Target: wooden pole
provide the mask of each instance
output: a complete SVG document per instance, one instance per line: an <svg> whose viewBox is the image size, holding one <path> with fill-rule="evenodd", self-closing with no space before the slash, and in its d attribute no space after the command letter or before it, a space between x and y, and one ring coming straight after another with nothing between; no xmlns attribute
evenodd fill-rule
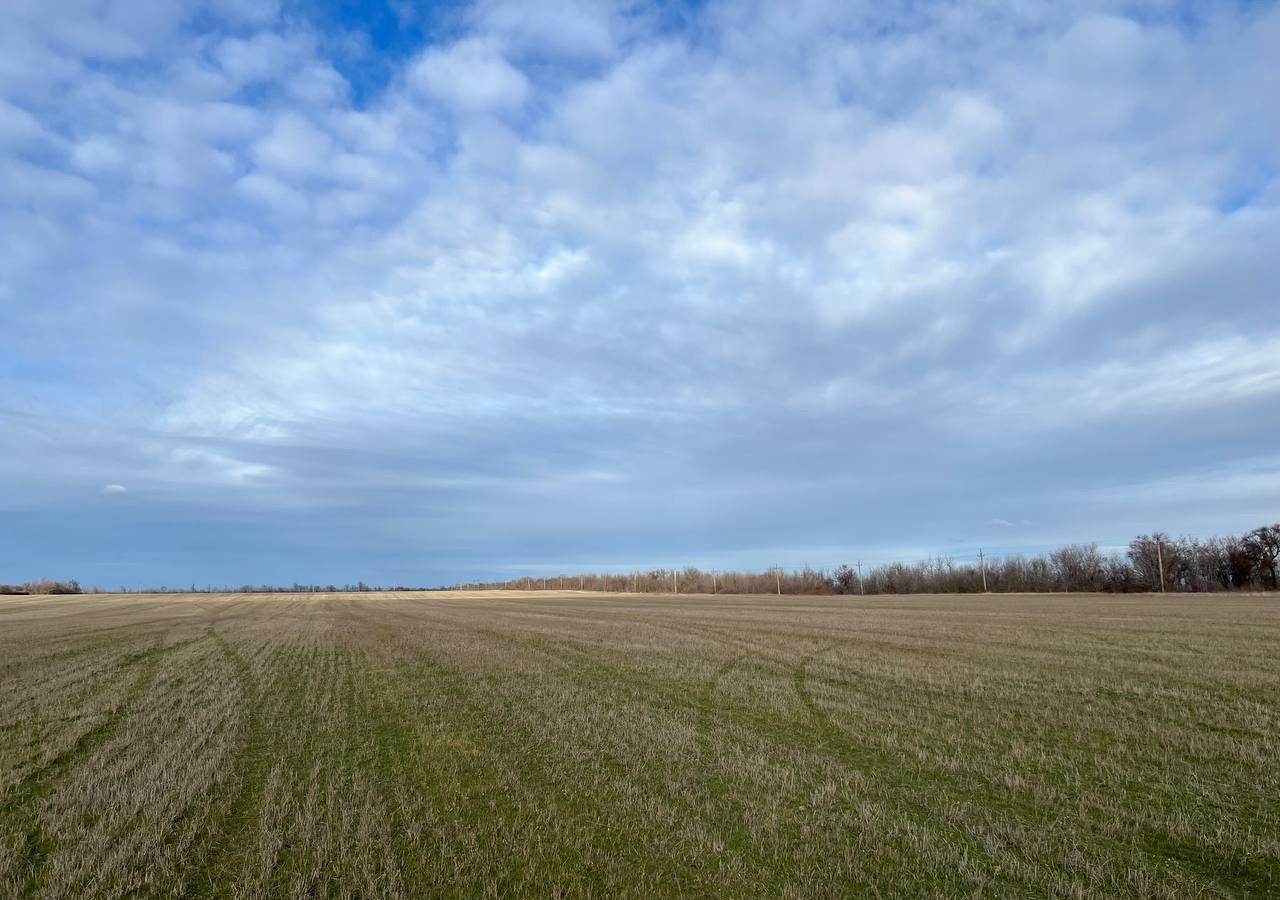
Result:
<svg viewBox="0 0 1280 900"><path fill-rule="evenodd" d="M1157 536L1155 539L1157 554L1160 584L1160 593L1166 593L1164 569L1162 556L1161 539Z"/></svg>
<svg viewBox="0 0 1280 900"><path fill-rule="evenodd" d="M979 555L982 578L983 591L984 593L988 592L987 580L986 573L984 552L980 549Z"/></svg>

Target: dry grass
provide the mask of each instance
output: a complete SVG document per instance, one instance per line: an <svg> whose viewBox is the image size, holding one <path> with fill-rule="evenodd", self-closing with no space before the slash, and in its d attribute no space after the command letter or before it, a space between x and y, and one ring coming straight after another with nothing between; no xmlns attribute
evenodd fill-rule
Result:
<svg viewBox="0 0 1280 900"><path fill-rule="evenodd" d="M1273 599L1046 596L872 598L641 597L501 594L130 597L19 597L0 600L0 895L50 897L611 897L706 896L1260 897L1280 895L1280 606Z"/></svg>

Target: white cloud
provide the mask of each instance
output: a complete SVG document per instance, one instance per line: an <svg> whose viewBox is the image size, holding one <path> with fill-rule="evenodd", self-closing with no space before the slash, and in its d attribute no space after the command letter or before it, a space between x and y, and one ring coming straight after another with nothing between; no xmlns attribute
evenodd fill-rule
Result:
<svg viewBox="0 0 1280 900"><path fill-rule="evenodd" d="M951 84L886 117L874 95L878 53L892 59L893 43L862 44L866 103L808 96L793 83L771 84L754 76L772 61L708 53L656 38L603 72L546 97L542 125L520 132L483 118L457 128L457 152L401 225L380 235L363 253L386 264L384 280L353 280L329 301L317 299L304 354L247 352L256 362L234 376L238 391L292 397L267 417L274 421L404 409L475 408L530 403L518 360L491 365L484 346L518 346L518 335L555 347L583 321L619 340L615 363L592 371L603 395L614 371L697 346L702 371L745 374L729 347L705 342L726 315L746 328L810 323L837 333L857 326L890 329L890 339L850 359L847 370L809 374L782 343L760 356L794 372L773 385L795 409L886 409L879 399L968 398L987 414L1013 416L1024 427L1047 427L1056 415L1075 422L1112 418L1143 398L1127 387L1147 363L1116 363L1114 372L1071 362L986 383L970 374L955 349L976 338L1000 359L1015 360L1123 289L1142 290L1161 260L1194 253L1193 242L1220 228L1219 216L1175 188L1187 163L1176 146L1162 159L1090 173L1088 185L1064 182L1021 163L1019 147L1058 127L1033 115L1023 103L1050 79L1063 97L1097 75L1068 65L1018 82ZM297 116L285 116L254 146L254 159L276 176L254 173L237 186L282 214L336 221L372 214L380 157L338 153L330 133ZM460 110L509 109L527 102L535 87L501 55L504 42L537 40L499 7L476 14L478 33L427 51L409 67L408 84ZM1190 355L1207 383L1229 383L1235 399L1265 396L1277 388L1242 359L1207 347ZM1137 24L1099 21L1042 37L1063 54L1123 54ZM285 185L302 175L349 179L362 190L322 198ZM568 397L581 387L580 372L550 369L535 375L542 398ZM450 347L425 357L415 351L423 321ZM885 373L907 360L924 366L905 383L885 383ZM1165 90L1139 81L1120 87L1135 103ZM1156 393L1173 409L1195 396L1169 383ZM395 312L383 321L363 316L378 294ZM1179 386L1196 375L1171 354L1163 370L1181 372ZM983 321L992 290L1001 298L1000 320ZM350 391L324 374L339 366L346 370ZM651 385L639 381L627 405L641 404ZM730 392L747 402L756 396L753 382ZM1037 398L1066 388L1062 402L1045 406ZM827 14L793 28L828 29ZM388 99L387 109L414 102L412 94ZM194 407L217 403L215 391Z"/></svg>
<svg viewBox="0 0 1280 900"><path fill-rule="evenodd" d="M1196 337L1171 348L1153 348L1134 341L1116 359L1090 365L1076 363L1042 368L1018 376L979 399L980 416L1010 423L1009 429L1072 429L1092 421L1114 421L1165 416L1212 416L1214 408L1280 396L1280 331L1261 332L1248 336Z"/></svg>
<svg viewBox="0 0 1280 900"><path fill-rule="evenodd" d="M859 491L834 476L865 464L877 486L919 483L914 447L960 456L948 484L984 485L979 441L1023 462L1082 447L1055 471L1022 472L1028 482L1092 466L1089 449L1144 416L1143 432L1162 449L1119 447L1106 464L1157 467L1170 479L1207 457L1244 457L1275 434L1258 409L1279 401L1274 285L1280 278L1280 128L1259 85L1275 79L1280 11L1213 8L1194 32L1153 12L1142 20L1088 15L1066 6L897 8L814 2L791 7L739 4L691 10L688 28L632 7L481 2L450 20L455 31L388 72L385 87L297 14L191 32L200 17L163 17L154 29L86 8L55 24L26 6L0 26L0 197L0 324L23 359L4 375L9 407L80 413L142 459L28 459L34 469L82 466L97 484L124 469L172 490L230 486L333 502L400 478L422 486L416 451L458 448L426 487L483 492L516 482L574 486L573 471L626 473L593 486L650 497L678 484L699 516L767 488L827 478L830 493ZM137 359L128 369L103 370L103 357ZM527 447L517 465L504 456L506 446Z"/></svg>
<svg viewBox="0 0 1280 900"><path fill-rule="evenodd" d="M45 137L44 131L37 119L28 112L0 98L0 147L13 147L30 144Z"/></svg>
<svg viewBox="0 0 1280 900"><path fill-rule="evenodd" d="M222 40L213 51L213 55L222 69L237 87L275 79L281 76L293 65L300 54L301 48L285 39L281 34L271 31L261 31L247 38L229 37Z"/></svg>
<svg viewBox="0 0 1280 900"><path fill-rule="evenodd" d="M304 217L310 208L310 203L306 194L271 176L254 172L241 178L235 184L235 191L264 205L276 214L296 218Z"/></svg>
<svg viewBox="0 0 1280 900"><path fill-rule="evenodd" d="M71 158L73 166L79 171L92 176L114 176L128 171L131 167L130 154L123 143L112 137L100 135L94 135L76 144L72 151Z"/></svg>
<svg viewBox="0 0 1280 900"><path fill-rule="evenodd" d="M311 177L321 175L328 169L336 152L336 148L332 139L327 133L303 117L295 114L287 114L276 120L268 134L253 145L252 155L258 165L289 177Z"/></svg>
<svg viewBox="0 0 1280 900"><path fill-rule="evenodd" d="M471 14L478 30L495 35L504 41L537 55L553 54L584 58L606 58L615 52L618 33L624 26L610 4L590 2L567 2L560 0L530 0L524 3L480 2Z"/></svg>
<svg viewBox="0 0 1280 900"><path fill-rule="evenodd" d="M290 96L310 107L327 107L339 104L347 97L349 86L346 80L329 63L313 63L306 66L288 79L287 90Z"/></svg>
<svg viewBox="0 0 1280 900"><path fill-rule="evenodd" d="M100 493L107 495L121 495L126 494L129 492L127 487L121 484L112 483L114 484L107 484L102 488Z"/></svg>
<svg viewBox="0 0 1280 900"><path fill-rule="evenodd" d="M219 14L233 20L248 23L262 23L274 21L279 15L280 7L278 0L215 0L211 5Z"/></svg>
<svg viewBox="0 0 1280 900"><path fill-rule="evenodd" d="M530 94L531 86L525 74L503 58L497 45L489 41L478 39L465 39L447 47L429 49L411 66L408 81L415 88L462 112L504 112L518 109Z"/></svg>

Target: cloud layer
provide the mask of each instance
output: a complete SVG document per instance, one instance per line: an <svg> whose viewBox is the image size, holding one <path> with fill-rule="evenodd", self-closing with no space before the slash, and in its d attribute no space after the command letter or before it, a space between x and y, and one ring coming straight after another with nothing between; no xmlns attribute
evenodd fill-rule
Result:
<svg viewBox="0 0 1280 900"><path fill-rule="evenodd" d="M304 7L190 3L70 4L61 16L21 1L0 11L0 448L0 506L17 528L0 536L0 566L14 579L62 575L100 582L311 580L443 581L575 566L831 564L848 559L1013 549L1066 540L1120 541L1151 526L1207 534L1280 518L1280 332L1275 285L1280 284L1280 11L1274 5L1176 4L711 4L691 8L483 2L420 18L390 8L384 18L424 40L393 53L382 23L320 21Z"/></svg>

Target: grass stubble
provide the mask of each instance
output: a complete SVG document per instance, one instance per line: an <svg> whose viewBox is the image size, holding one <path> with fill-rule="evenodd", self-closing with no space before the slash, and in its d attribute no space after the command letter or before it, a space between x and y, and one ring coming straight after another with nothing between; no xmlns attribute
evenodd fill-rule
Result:
<svg viewBox="0 0 1280 900"><path fill-rule="evenodd" d="M1280 608L1271 598L1054 596L815 598L451 593L423 594L22 597L0 601L0 896L11 897L971 897L1280 897Z"/></svg>

